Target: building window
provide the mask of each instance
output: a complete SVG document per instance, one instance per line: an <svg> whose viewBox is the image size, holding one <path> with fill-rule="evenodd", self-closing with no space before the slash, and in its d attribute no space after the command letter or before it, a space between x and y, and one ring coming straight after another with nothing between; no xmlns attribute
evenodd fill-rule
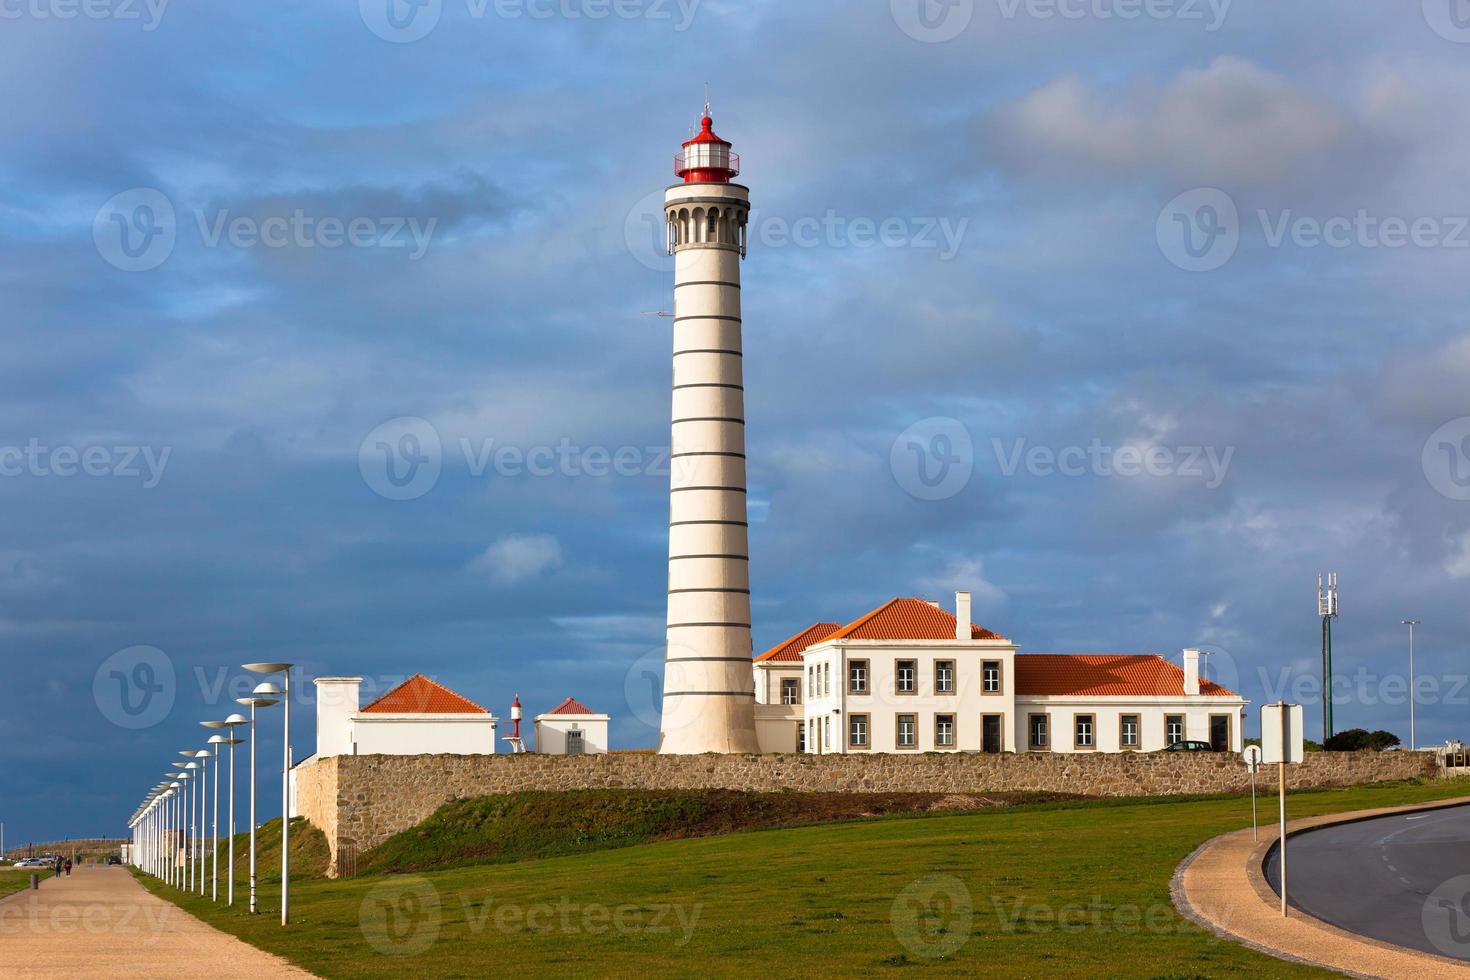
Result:
<svg viewBox="0 0 1470 980"><path fill-rule="evenodd" d="M856 714L849 717L849 747L856 749L865 749L869 747L869 716L865 714Z"/></svg>
<svg viewBox="0 0 1470 980"><path fill-rule="evenodd" d="M936 660L935 665L935 694L947 695L955 693L955 662L951 660Z"/></svg>
<svg viewBox="0 0 1470 980"><path fill-rule="evenodd" d="M807 698L810 699L816 696L816 692L814 678L815 666L809 665L806 671L806 680Z"/></svg>
<svg viewBox="0 0 1470 980"><path fill-rule="evenodd" d="M917 660L899 660L897 664L896 676L897 680L897 694L916 694Z"/></svg>
<svg viewBox="0 0 1470 980"><path fill-rule="evenodd" d="M953 748L955 744L955 716L951 714L938 714L935 718L935 748Z"/></svg>
<svg viewBox="0 0 1470 980"><path fill-rule="evenodd" d="M807 749L807 736L806 732L807 724L805 722L797 724L797 753L805 753Z"/></svg>
<svg viewBox="0 0 1470 980"><path fill-rule="evenodd" d="M1140 743L1140 717L1135 714L1125 714L1120 717L1120 731L1119 744L1121 749L1138 748Z"/></svg>
<svg viewBox="0 0 1470 980"><path fill-rule="evenodd" d="M1166 734L1166 745L1172 745L1184 740L1185 734L1184 715L1168 715L1165 720Z"/></svg>
<svg viewBox="0 0 1470 980"><path fill-rule="evenodd" d="M797 679L787 678L781 680L781 703L785 705L794 705L800 703L800 697L799 682Z"/></svg>
<svg viewBox="0 0 1470 980"><path fill-rule="evenodd" d="M1000 661L984 661L982 665L982 693L989 694L999 694L1002 690L1002 684L1001 673L1002 665Z"/></svg>
<svg viewBox="0 0 1470 980"><path fill-rule="evenodd" d="M1049 748L1049 717L1045 714L1031 714L1028 719L1029 739L1029 747L1034 750L1045 750Z"/></svg>
<svg viewBox="0 0 1470 980"><path fill-rule="evenodd" d="M1078 749L1091 749L1095 747L1094 732L1095 717L1090 714L1079 714L1074 716L1074 747Z"/></svg>
<svg viewBox="0 0 1470 980"><path fill-rule="evenodd" d="M849 694L868 694L869 662L865 660L857 660L849 662Z"/></svg>
<svg viewBox="0 0 1470 980"><path fill-rule="evenodd" d="M830 682L831 676L831 664L824 664L821 666L822 682L822 692L824 696L830 695L831 686Z"/></svg>
<svg viewBox="0 0 1470 980"><path fill-rule="evenodd" d="M829 751L831 747L830 730L830 719L825 717L821 719L822 735L822 743L824 752Z"/></svg>
<svg viewBox="0 0 1470 980"><path fill-rule="evenodd" d="M917 747L917 736L916 715L910 714L899 714L896 720L896 747L902 749Z"/></svg>

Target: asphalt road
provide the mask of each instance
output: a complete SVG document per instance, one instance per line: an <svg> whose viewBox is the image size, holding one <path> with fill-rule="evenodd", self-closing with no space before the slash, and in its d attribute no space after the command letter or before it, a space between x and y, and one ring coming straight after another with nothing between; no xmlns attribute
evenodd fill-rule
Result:
<svg viewBox="0 0 1470 980"><path fill-rule="evenodd" d="M1288 840L1288 885L1290 905L1341 928L1404 947L1470 961L1470 805L1441 810L1386 817L1316 830ZM1272 888L1279 894L1279 853L1273 850L1266 874ZM1267 824L1262 833L1275 832Z"/></svg>

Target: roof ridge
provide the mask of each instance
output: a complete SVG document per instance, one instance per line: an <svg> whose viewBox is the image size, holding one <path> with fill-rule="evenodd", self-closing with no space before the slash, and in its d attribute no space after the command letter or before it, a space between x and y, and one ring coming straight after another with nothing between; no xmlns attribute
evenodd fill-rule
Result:
<svg viewBox="0 0 1470 980"><path fill-rule="evenodd" d="M840 628L832 637L844 637L848 634L858 629L887 609L897 603L913 597L896 597L885 602L878 607L861 616L857 619ZM925 601L919 599L913 601Z"/></svg>
<svg viewBox="0 0 1470 980"><path fill-rule="evenodd" d="M415 673L379 696L361 708L359 712L367 712L393 695L403 690L415 681L419 681L431 687L471 706L479 712L490 714L488 710L478 703L438 682L421 672Z"/></svg>

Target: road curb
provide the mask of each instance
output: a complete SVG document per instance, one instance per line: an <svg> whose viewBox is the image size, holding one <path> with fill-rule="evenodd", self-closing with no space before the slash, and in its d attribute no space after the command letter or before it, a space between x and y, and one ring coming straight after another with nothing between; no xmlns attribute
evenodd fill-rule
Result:
<svg viewBox="0 0 1470 980"><path fill-rule="evenodd" d="M1277 843L1277 833L1259 842L1251 841L1249 829L1217 836L1199 846L1177 867L1169 886L1174 903L1182 915L1214 934L1284 960L1332 969L1357 977L1417 977L1470 976L1470 963L1392 945L1344 930L1292 908L1290 919L1279 916L1279 897L1265 880L1264 861ZM1358 822L1380 817L1470 805L1470 796L1454 799L1304 818L1287 823L1288 838L1325 827Z"/></svg>

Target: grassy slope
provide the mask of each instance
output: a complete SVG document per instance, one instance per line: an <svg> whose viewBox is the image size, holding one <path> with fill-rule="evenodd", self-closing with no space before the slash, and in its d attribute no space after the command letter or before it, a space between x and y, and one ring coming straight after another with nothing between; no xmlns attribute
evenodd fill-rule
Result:
<svg viewBox="0 0 1470 980"><path fill-rule="evenodd" d="M446 805L421 824L399 834L359 859L358 874L403 872L587 853L661 840L729 834L741 830L768 829L927 810L946 799L942 794L762 793L722 790L584 790L567 792L533 791L459 801ZM1002 794L983 798L984 805L1047 801L1042 794Z"/></svg>
<svg viewBox="0 0 1470 980"><path fill-rule="evenodd" d="M1199 842L1249 822L1249 802L1233 799L1027 806L954 815L885 819L655 843L640 847L523 863L341 881L306 881L293 888L293 924L283 931L269 913L255 918L161 890L207 921L326 977L474 976L555 972L573 976L772 973L781 976L890 971L918 966L938 975L1041 976L1325 976L1225 942L1180 919L1169 904L1169 881L1175 867ZM897 940L891 917L899 892L924 875L951 875L964 881L973 903L973 932L950 959L924 960ZM438 903L439 934L431 946L412 957L382 955L365 940L363 911L426 881L430 921ZM1445 781L1294 794L1289 803L1292 817L1464 795L1466 783ZM687 944L679 930L590 931L582 926L585 908L674 903L699 919ZM524 909L548 906L532 929L522 915L497 920L500 908ZM264 912L278 907L276 892L262 889ZM566 929L559 918L562 900L575 905Z"/></svg>
<svg viewBox="0 0 1470 980"><path fill-rule="evenodd" d="M0 868L0 897L4 897L29 887L30 874L35 873L40 874L42 881L51 876L51 871L36 869L14 869L10 867Z"/></svg>

